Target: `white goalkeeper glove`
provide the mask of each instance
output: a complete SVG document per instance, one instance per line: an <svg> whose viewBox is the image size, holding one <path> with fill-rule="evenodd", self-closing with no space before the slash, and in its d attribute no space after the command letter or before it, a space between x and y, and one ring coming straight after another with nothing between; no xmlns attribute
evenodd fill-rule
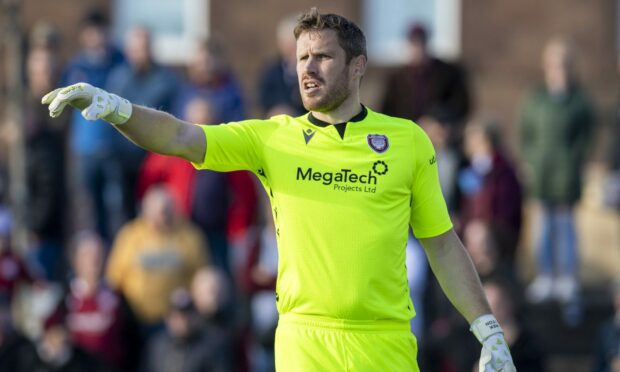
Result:
<svg viewBox="0 0 620 372"><path fill-rule="evenodd" d="M130 117L132 113L132 104L127 100L86 83L78 83L65 87L56 89L42 97L42 104L48 104L50 116L54 118L59 116L67 105L69 105L80 110L83 117L88 120L93 121L98 119L102 119L116 125L124 124Z"/></svg>
<svg viewBox="0 0 620 372"><path fill-rule="evenodd" d="M482 350L479 362L479 372L517 372L515 367L507 344L504 338L503 331L496 319L493 315L487 314L480 317L473 321L471 325L470 330L482 344Z"/></svg>

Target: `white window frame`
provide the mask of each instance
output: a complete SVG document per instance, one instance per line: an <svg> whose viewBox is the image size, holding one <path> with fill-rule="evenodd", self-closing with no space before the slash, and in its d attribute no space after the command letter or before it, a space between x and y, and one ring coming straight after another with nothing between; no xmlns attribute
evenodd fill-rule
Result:
<svg viewBox="0 0 620 372"><path fill-rule="evenodd" d="M148 20L147 25L152 28L153 33L152 48L154 59L161 64L180 65L185 63L189 60L199 41L209 36L210 0L167 0L182 7L182 31L178 33L170 33L158 32L155 25L160 17L165 17L170 15L152 13L152 19ZM137 15L124 12L124 4L135 1L136 0L116 0L114 4L114 16L113 34L115 41L122 45L123 36L131 27L139 24Z"/></svg>

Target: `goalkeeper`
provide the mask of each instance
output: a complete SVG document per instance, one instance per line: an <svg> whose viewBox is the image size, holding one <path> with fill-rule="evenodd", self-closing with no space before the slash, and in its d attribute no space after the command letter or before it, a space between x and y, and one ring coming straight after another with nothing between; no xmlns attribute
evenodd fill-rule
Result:
<svg viewBox="0 0 620 372"><path fill-rule="evenodd" d="M279 257L276 300L280 318L276 334L276 370L281 371L418 371L416 339L409 330L409 321L415 314L408 290L405 263L405 247L409 224L423 245L432 269L448 298L470 323L472 332L482 344L480 371L515 371L501 328L490 310L471 260L453 230L439 186L434 150L426 134L413 122L376 113L361 104L359 92L367 61L365 36L353 22L334 14L321 14L314 8L299 18L295 31L297 42L297 73L304 107L310 112L300 117L276 116L266 120L250 120L222 125L197 125L179 120L166 113L135 105L120 97L83 83L57 89L43 97L52 117L57 117L67 105L79 109L87 120L104 119L137 145L154 152L182 157L198 167L220 171L249 170L257 175L270 198L278 243Z"/></svg>

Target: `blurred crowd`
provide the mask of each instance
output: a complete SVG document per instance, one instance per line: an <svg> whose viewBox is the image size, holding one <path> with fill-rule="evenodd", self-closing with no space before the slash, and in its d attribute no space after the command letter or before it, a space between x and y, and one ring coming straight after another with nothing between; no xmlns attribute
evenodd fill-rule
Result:
<svg viewBox="0 0 620 372"><path fill-rule="evenodd" d="M75 109L52 121L39 99L54 88L82 81L104 88L137 104L164 110L190 122L210 124L244 120L248 109L240 84L226 60L226 44L213 39L201 42L184 68L170 68L153 61L150 31L144 27L132 28L119 49L108 38L108 19L94 10L83 17L79 33L80 48L69 61L60 61L60 39L52 26L40 23L31 30L27 49L25 114L28 248L19 251L11 247L12 220L6 193L7 164L0 164L0 371L138 371L142 372L273 371L273 337L278 318L274 292L278 263L271 208L253 176L247 172L197 171L183 159L148 153L128 141L106 123L89 123ZM385 82L385 94L377 111L414 120L427 132L437 151L441 185L457 229L479 273L492 308L503 327L518 370L531 372L544 371L547 355L539 338L544 329L529 329L520 315L523 304L560 303L562 322L577 327L583 320L581 287L578 277L579 259L574 210L582 194L583 170L596 128L596 110L574 74L575 50L565 39L551 39L542 53L543 82L533 83L519 111L522 158L518 161L507 148L498 118L473 112L471 89L464 66L435 57L428 48L429 31L419 23L409 29L409 62L391 71ZM480 348L465 322L442 295L418 242L411 235L407 249L407 266L411 293L417 312L411 327L418 338L422 371L473 372ZM297 82L293 16L280 22L276 37L279 53L263 70L256 98L264 118L277 114L303 115ZM535 201L542 217L536 252L536 277L528 284L518 275L516 257L521 243L525 198ZM620 286L615 286L615 313L602 329L592 371L620 371ZM610 176L604 193L607 204L620 209L620 146L609 159ZM620 141L620 113L615 138ZM3 133L6 142L12 133Z"/></svg>

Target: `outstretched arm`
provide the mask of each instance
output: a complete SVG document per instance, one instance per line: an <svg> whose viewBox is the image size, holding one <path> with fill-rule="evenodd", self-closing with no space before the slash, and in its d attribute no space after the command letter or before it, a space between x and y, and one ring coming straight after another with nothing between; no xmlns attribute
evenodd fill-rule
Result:
<svg viewBox="0 0 620 372"><path fill-rule="evenodd" d="M136 105L133 105L133 111L131 116L127 122L121 125L114 126L118 130L126 137L137 145L147 150L161 154L177 156L196 163L200 163L204 158L206 148L206 144L204 132L200 127L194 124L180 120L169 114L164 112Z"/></svg>
<svg viewBox="0 0 620 372"><path fill-rule="evenodd" d="M84 117L88 120L102 119L109 122L124 135L133 142L144 149L161 154L178 156L193 162L202 162L206 151L206 142L203 130L198 126L178 119L167 113L136 105L132 105L129 101L86 83L78 83L67 87L56 89L43 97L42 103L49 105L50 116L55 117L59 116L67 105L79 109Z"/></svg>

